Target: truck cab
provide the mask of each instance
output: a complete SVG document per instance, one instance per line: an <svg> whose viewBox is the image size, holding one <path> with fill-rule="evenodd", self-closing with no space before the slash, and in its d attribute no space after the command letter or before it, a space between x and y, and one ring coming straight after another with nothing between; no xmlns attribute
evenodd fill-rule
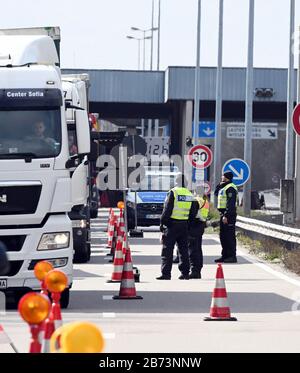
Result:
<svg viewBox="0 0 300 373"><path fill-rule="evenodd" d="M69 290L72 286L73 248L72 224L68 214L71 210L75 200L80 200L82 196L81 183L84 166L78 159L75 171L71 174L70 170L76 160L70 159L65 109L58 55L53 39L47 35L7 34L4 29L0 34L0 79L1 83L0 94L0 241L6 245L10 268L8 274L0 277L0 290L15 298L22 292L40 289L40 283L36 280L33 270L36 263L42 260L47 260L55 267L65 272L68 277L68 288L62 297L62 306L67 307L69 299ZM77 123L76 133L78 144L78 153L82 159L90 150L90 139L87 114L76 110Z"/></svg>

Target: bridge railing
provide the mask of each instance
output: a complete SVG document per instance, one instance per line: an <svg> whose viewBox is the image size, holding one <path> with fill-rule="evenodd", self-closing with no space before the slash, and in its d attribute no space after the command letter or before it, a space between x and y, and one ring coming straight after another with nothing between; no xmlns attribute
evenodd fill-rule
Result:
<svg viewBox="0 0 300 373"><path fill-rule="evenodd" d="M300 245L300 229L292 228L279 225L262 221L255 219L238 216L236 227L242 230L251 232L275 239L280 240L293 245Z"/></svg>

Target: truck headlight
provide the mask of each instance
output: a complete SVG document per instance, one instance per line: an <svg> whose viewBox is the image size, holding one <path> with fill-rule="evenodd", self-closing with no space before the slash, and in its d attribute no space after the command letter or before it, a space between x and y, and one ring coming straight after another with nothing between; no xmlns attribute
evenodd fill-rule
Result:
<svg viewBox="0 0 300 373"><path fill-rule="evenodd" d="M87 227L87 221L85 220L76 220L72 221L72 228L79 228L83 229Z"/></svg>
<svg viewBox="0 0 300 373"><path fill-rule="evenodd" d="M68 232L60 232L56 233L49 233L43 234L43 235L41 239L37 250L39 251L46 250L52 250L68 248L69 247L70 237L70 233Z"/></svg>
<svg viewBox="0 0 300 373"><path fill-rule="evenodd" d="M48 258L45 260L51 264L52 264L53 268L58 268L66 266L68 263L68 258L62 258L48 259ZM41 261L39 260L32 260L29 265L28 270L34 270L35 265L39 262Z"/></svg>

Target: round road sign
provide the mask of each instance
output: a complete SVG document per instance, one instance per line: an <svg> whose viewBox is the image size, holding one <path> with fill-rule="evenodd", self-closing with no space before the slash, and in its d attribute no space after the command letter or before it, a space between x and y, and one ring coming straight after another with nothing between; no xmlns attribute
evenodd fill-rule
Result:
<svg viewBox="0 0 300 373"><path fill-rule="evenodd" d="M213 160L213 154L211 150L206 146L202 145L197 145L190 149L188 156L189 163L195 168L198 169L205 169L209 167L212 164Z"/></svg>
<svg viewBox="0 0 300 373"><path fill-rule="evenodd" d="M202 181L197 183L196 182L196 186L202 188L205 195L209 195L211 192L211 183L207 181Z"/></svg>
<svg viewBox="0 0 300 373"><path fill-rule="evenodd" d="M294 129L298 136L300 136L300 104L298 104L295 108L293 112L293 114L292 118L293 124Z"/></svg>
<svg viewBox="0 0 300 373"><path fill-rule="evenodd" d="M241 186L245 184L246 184L250 177L251 173L250 167L249 166L244 160L240 159L231 159L227 161L223 167L222 173L228 172L232 172L233 174L233 183L237 186Z"/></svg>

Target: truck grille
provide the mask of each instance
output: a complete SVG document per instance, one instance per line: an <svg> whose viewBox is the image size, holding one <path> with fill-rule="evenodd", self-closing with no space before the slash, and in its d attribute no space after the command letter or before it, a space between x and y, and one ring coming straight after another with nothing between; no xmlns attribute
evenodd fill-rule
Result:
<svg viewBox="0 0 300 373"><path fill-rule="evenodd" d="M41 193L42 185L14 186L0 186L0 215L10 215L33 214L36 212L38 205Z"/></svg>
<svg viewBox="0 0 300 373"><path fill-rule="evenodd" d="M151 203L149 204L139 204L137 209L139 217L141 215L149 214L160 215L161 215L163 211L163 204Z"/></svg>
<svg viewBox="0 0 300 373"><path fill-rule="evenodd" d="M25 235L21 235L17 236L0 236L0 242L2 242L5 244L7 252L17 252L21 251L26 237Z"/></svg>
<svg viewBox="0 0 300 373"><path fill-rule="evenodd" d="M16 275L17 275L21 268L23 264L23 261L9 261L10 267L8 274L5 275L5 277L12 277Z"/></svg>

